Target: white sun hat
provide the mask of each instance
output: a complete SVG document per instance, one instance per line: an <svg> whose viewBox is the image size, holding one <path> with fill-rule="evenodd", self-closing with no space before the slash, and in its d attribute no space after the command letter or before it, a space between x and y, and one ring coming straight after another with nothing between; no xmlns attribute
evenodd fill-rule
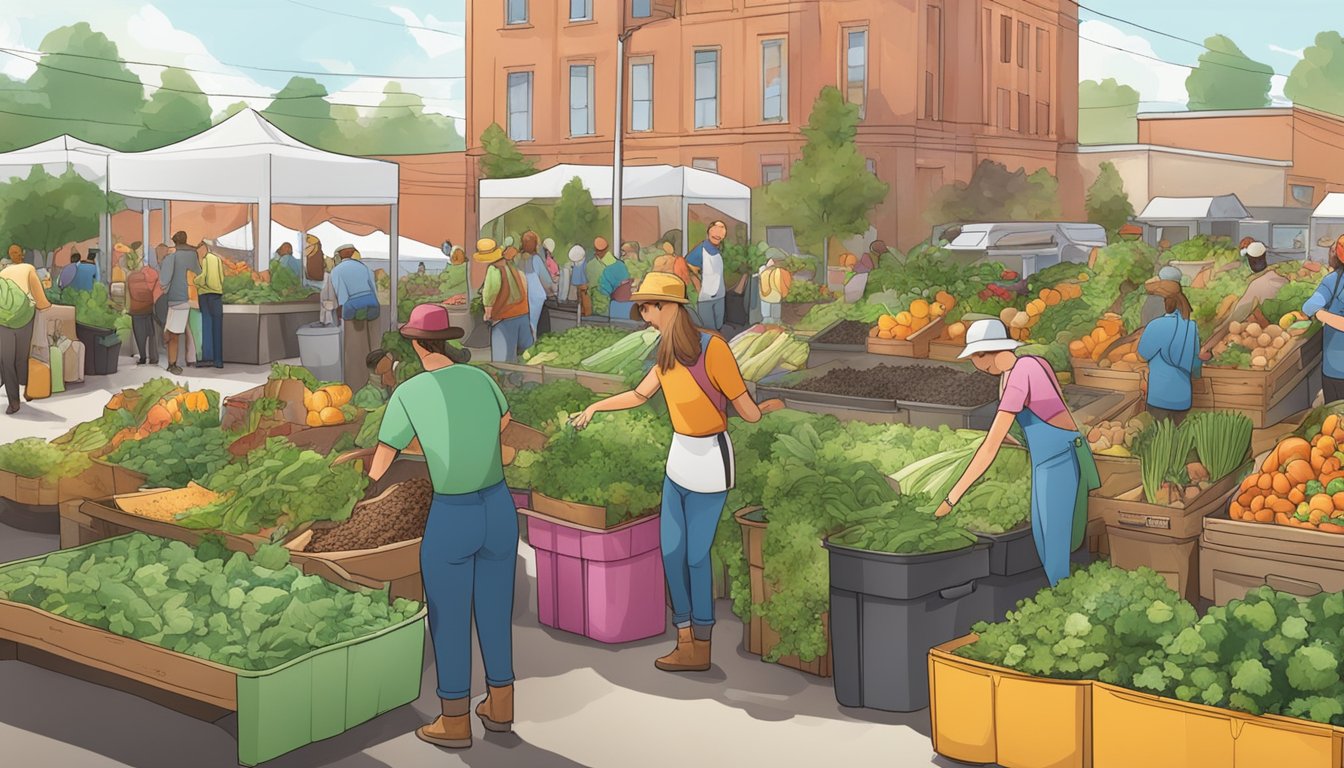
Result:
<svg viewBox="0 0 1344 768"><path fill-rule="evenodd" d="M1267 250L1265 246L1262 242L1256 241L1247 246L1246 252L1249 257L1256 258L1265 256Z"/></svg>
<svg viewBox="0 0 1344 768"><path fill-rule="evenodd" d="M1005 325L999 319L981 319L971 324L966 333L966 345L958 359L964 359L979 353L1010 351L1017 349L1022 343L1009 338Z"/></svg>

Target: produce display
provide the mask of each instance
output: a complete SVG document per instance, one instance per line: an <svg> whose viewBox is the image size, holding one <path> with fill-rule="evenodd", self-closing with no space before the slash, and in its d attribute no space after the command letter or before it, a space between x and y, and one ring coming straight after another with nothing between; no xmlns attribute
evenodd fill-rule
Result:
<svg viewBox="0 0 1344 768"><path fill-rule="evenodd" d="M349 386L342 384L331 384L313 391L305 389L304 398L304 407L307 412L306 425L312 427L338 425L353 421L359 417L361 410L351 403L353 395Z"/></svg>
<svg viewBox="0 0 1344 768"><path fill-rule="evenodd" d="M117 506L124 512L151 520L170 523L175 521L178 514L185 510L204 506L218 500L220 495L194 482L190 482L184 488L120 497L116 499Z"/></svg>
<svg viewBox="0 0 1344 768"><path fill-rule="evenodd" d="M321 553L372 549L418 538L423 535L434 493L432 483L427 479L415 478L396 485L377 499L357 504L348 520L332 528L314 529L312 538L304 548L304 552Z"/></svg>
<svg viewBox="0 0 1344 768"><path fill-rule="evenodd" d="M833 327L823 333L817 335L812 338L813 343L822 344L852 346L863 346L870 333L869 324L853 320L841 320Z"/></svg>
<svg viewBox="0 0 1344 768"><path fill-rule="evenodd" d="M788 294L784 299L784 303L794 304L799 303L813 303L830 301L834 299L828 288L815 282L808 280L795 279L792 283Z"/></svg>
<svg viewBox="0 0 1344 768"><path fill-rule="evenodd" d="M92 327L108 330L118 329L123 325L129 328L129 317L112 305L107 285L96 282L91 290L86 291L68 287L63 289L55 288L48 290L48 299L54 303L75 307L76 322Z"/></svg>
<svg viewBox="0 0 1344 768"><path fill-rule="evenodd" d="M389 605L385 592L352 592L291 566L287 549L264 544L253 557L227 550L217 543L203 542L196 550L186 544L136 533L0 568L0 599L28 605L111 633L239 669L265 671L317 649L361 637L409 619L420 611L420 603L399 599Z"/></svg>
<svg viewBox="0 0 1344 768"><path fill-rule="evenodd" d="M1229 324L1227 334L1213 349L1214 357L1210 364L1221 367L1246 368L1254 370L1269 370L1288 351L1294 348L1296 338L1306 333L1311 324L1304 314L1293 312L1284 315L1278 322L1263 325L1252 320L1244 323L1235 321Z"/></svg>
<svg viewBox="0 0 1344 768"><path fill-rule="evenodd" d="M400 322L406 322L415 306L424 303L440 303L466 306L467 278L466 264L449 266L437 274L413 274L401 276L398 282L398 317ZM390 298L390 277L381 270L376 279L379 296L385 301Z"/></svg>
<svg viewBox="0 0 1344 768"><path fill-rule="evenodd" d="M1246 713L1281 715L1336 725L1344 725L1344 684L1340 675L1340 638L1344 631L1344 593L1322 593L1307 599L1261 587L1224 606L1213 606L1203 618L1152 570L1125 571L1098 562L1024 602L1001 623L976 625L977 640L956 650L957 655L1038 676L1063 679L1093 679L1147 693Z"/></svg>
<svg viewBox="0 0 1344 768"><path fill-rule="evenodd" d="M602 398L587 387L570 380L559 380L541 384L528 384L518 388L509 390L505 393L511 419L549 434L560 428L568 416L580 411Z"/></svg>
<svg viewBox="0 0 1344 768"><path fill-rule="evenodd" d="M228 448L236 436L214 427L182 424L172 424L137 442L126 442L105 457L108 462L145 475L145 488L181 488L193 481L199 482L222 468L231 458Z"/></svg>
<svg viewBox="0 0 1344 768"><path fill-rule="evenodd" d="M952 513L946 516L945 522L963 527L975 533L1000 534L1017 528L1030 518L1030 483L1031 469L1028 453L1023 449L1004 445L987 472L958 502ZM923 495L935 500L943 500L969 465L981 441L977 438L973 443L928 456L908 464L891 475L903 493Z"/></svg>
<svg viewBox="0 0 1344 768"><path fill-rule="evenodd" d="M357 501L361 499L368 482L361 462L355 461L333 466L332 459L311 451L297 448L284 438L274 437L242 459L226 465L203 481L202 485L220 494L220 498L204 506L188 510L178 516L177 523L187 528L216 530L237 534L256 533L280 525L292 530L305 523L324 520L339 521L346 519Z"/></svg>
<svg viewBox="0 0 1344 768"><path fill-rule="evenodd" d="M885 311L882 306L865 301L853 302L830 302L812 307L799 323L794 326L795 330L801 332L818 331L839 320L854 321L862 324L865 340L869 329Z"/></svg>
<svg viewBox="0 0 1344 768"><path fill-rule="evenodd" d="M607 327L579 326L557 334L543 334L533 346L523 353L522 360L529 365L548 365L558 368L574 369L580 367L583 361L609 348L630 334L627 330Z"/></svg>
<svg viewBox="0 0 1344 768"><path fill-rule="evenodd" d="M1009 330L1010 336L1020 341L1026 341L1032 338L1045 338L1053 340L1055 334L1043 330L1032 331L1040 324L1048 309L1082 297L1082 287L1077 283L1064 282L1053 288L1042 288L1037 297L1027 302L1024 309L1006 307L999 313L999 318ZM1065 316L1071 319L1075 314L1086 313L1086 307L1079 305L1072 308L1073 312Z"/></svg>
<svg viewBox="0 0 1344 768"><path fill-rule="evenodd" d="M796 371L805 368L809 351L806 342L796 338L788 330L778 326L767 326L758 324L741 333L729 343L744 380L757 382L778 369Z"/></svg>
<svg viewBox="0 0 1344 768"><path fill-rule="evenodd" d="M91 462L87 453L72 449L69 445L50 444L39 438L23 438L0 446L0 470L11 472L21 477L51 480L78 475L90 466Z"/></svg>
<svg viewBox="0 0 1344 768"><path fill-rule="evenodd" d="M223 301L227 304L258 304L295 302L304 300L317 292L303 283L299 276L275 259L271 260L268 271L254 273L245 263L224 259L225 269L223 284Z"/></svg>
<svg viewBox="0 0 1344 768"><path fill-rule="evenodd" d="M1134 370L1142 367L1143 362L1137 353L1137 340L1118 345L1114 345L1125 333L1125 325L1121 316L1115 313L1106 313L1088 333L1068 344L1069 354L1076 358L1090 359L1101 367L1123 370Z"/></svg>
<svg viewBox="0 0 1344 768"><path fill-rule="evenodd" d="M926 327L933 321L943 317L948 311L956 306L956 300L949 294L940 291L937 296L937 300L931 303L922 299L917 299L911 302L908 309L894 314L884 314L878 318L877 324L870 330L869 335L874 338L904 340Z"/></svg>
<svg viewBox="0 0 1344 768"><path fill-rule="evenodd" d="M642 376L646 368L645 364L658 342L659 332L651 327L624 336L614 344L582 360L577 367L582 370L597 373L617 375L627 379Z"/></svg>
<svg viewBox="0 0 1344 768"><path fill-rule="evenodd" d="M1307 439L1294 434L1282 440L1268 454L1257 472L1250 475L1242 482L1229 508L1229 515L1233 520L1301 527L1329 533L1344 534L1344 471L1340 471L1344 455L1339 448L1344 439L1344 424L1336 413L1329 413Z"/></svg>
<svg viewBox="0 0 1344 768"><path fill-rule="evenodd" d="M872 368L860 370L844 367L833 369L820 376L781 386L798 390L856 397L938 404L965 407L979 406L994 401L998 395L998 383L988 375L935 366L897 366L879 365Z"/></svg>
<svg viewBox="0 0 1344 768"><path fill-rule="evenodd" d="M1086 437L1093 454L1123 458L1132 458L1134 444L1141 433L1151 425L1153 419L1145 412L1124 422L1116 421L1102 421L1086 430Z"/></svg>
<svg viewBox="0 0 1344 768"><path fill-rule="evenodd" d="M1220 411L1191 414L1179 427L1164 419L1155 422L1143 431L1136 440L1135 452L1139 457L1144 495L1148 503L1183 508L1196 499L1205 490L1240 467L1248 456L1253 427L1249 419L1240 413Z"/></svg>
<svg viewBox="0 0 1344 768"><path fill-rule="evenodd" d="M897 499L857 514L863 521L827 539L832 544L861 550L894 554L926 554L952 551L970 546L977 542L976 535L948 520L950 516L939 519L932 515L938 503L927 496L903 495Z"/></svg>

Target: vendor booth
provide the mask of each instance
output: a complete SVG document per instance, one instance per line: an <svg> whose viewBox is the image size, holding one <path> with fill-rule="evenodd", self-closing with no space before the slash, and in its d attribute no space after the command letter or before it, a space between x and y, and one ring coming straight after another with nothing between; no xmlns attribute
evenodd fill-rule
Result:
<svg viewBox="0 0 1344 768"><path fill-rule="evenodd" d="M1320 263L1329 263L1329 249L1344 233L1344 193L1329 193L1312 213L1310 223L1310 246L1308 250L1308 259Z"/></svg>

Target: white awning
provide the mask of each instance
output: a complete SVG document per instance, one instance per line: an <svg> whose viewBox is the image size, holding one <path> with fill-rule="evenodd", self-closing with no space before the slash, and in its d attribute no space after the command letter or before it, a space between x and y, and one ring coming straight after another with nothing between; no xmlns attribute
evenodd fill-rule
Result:
<svg viewBox="0 0 1344 768"><path fill-rule="evenodd" d="M1320 205L1313 211L1312 218L1323 219L1344 219L1344 193L1329 193L1324 198Z"/></svg>
<svg viewBox="0 0 1344 768"><path fill-rule="evenodd" d="M1246 219L1251 216L1234 193L1215 197L1154 197L1137 218L1140 221L1238 220Z"/></svg>
<svg viewBox="0 0 1344 768"><path fill-rule="evenodd" d="M35 145L0 154L0 180L6 180L16 177L27 177L34 167L41 166L51 175L61 175L71 168L83 178L101 185L107 176L108 160L116 151L104 146L82 141L69 135L63 135Z"/></svg>
<svg viewBox="0 0 1344 768"><path fill-rule="evenodd" d="M365 236L355 235L328 221L311 228L308 233L319 239L326 253L331 254L337 246L348 243L354 245L362 257L370 259L389 259L389 241L386 233L378 229ZM404 237L399 237L399 255L403 260L443 262L448 260L441 248ZM256 246L252 223L249 223L214 240L222 247L238 251L253 252ZM303 253L302 233L272 221L270 232L271 254L283 243L289 242L297 255Z"/></svg>

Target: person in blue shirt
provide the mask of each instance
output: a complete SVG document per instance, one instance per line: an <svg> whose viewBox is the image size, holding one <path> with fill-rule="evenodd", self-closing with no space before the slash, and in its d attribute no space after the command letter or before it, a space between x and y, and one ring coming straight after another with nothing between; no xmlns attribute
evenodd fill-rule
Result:
<svg viewBox="0 0 1344 768"><path fill-rule="evenodd" d="M1309 317L1321 322L1324 326L1323 333L1322 382L1325 403L1344 400L1344 284L1344 235L1329 248L1329 264L1332 271L1323 278L1314 293L1303 305L1302 312Z"/></svg>
<svg viewBox="0 0 1344 768"><path fill-rule="evenodd" d="M610 298L609 318L629 319L634 305L629 299L633 291L633 280L625 259L638 257L638 247L628 243L622 250L619 259L604 268L599 285L599 290Z"/></svg>
<svg viewBox="0 0 1344 768"><path fill-rule="evenodd" d="M1192 405L1192 378L1199 377L1202 371L1201 344L1197 326L1191 319L1191 306L1178 281L1154 280L1146 286L1149 293L1164 299L1166 314L1149 323L1140 337L1138 355L1148 363L1147 406L1154 419L1169 419L1175 426L1182 422Z"/></svg>
<svg viewBox="0 0 1344 768"><path fill-rule="evenodd" d="M721 251L727 232L726 222L717 219L709 225L706 239L690 251L686 257L687 264L695 270L699 280L697 312L703 328L716 331L723 327L726 302L726 291L723 256Z"/></svg>
<svg viewBox="0 0 1344 768"><path fill-rule="evenodd" d="M75 281L78 274L78 269L81 257L78 250L73 250L70 256L68 265L60 270L57 280L57 284L59 288L64 289L70 287Z"/></svg>
<svg viewBox="0 0 1344 768"><path fill-rule="evenodd" d="M570 286L574 289L575 299L580 305L580 311L583 316L591 315L592 309L587 274L587 252L581 245L574 245L569 254L571 269Z"/></svg>
<svg viewBox="0 0 1344 768"><path fill-rule="evenodd" d="M373 273L360 259L355 246L346 244L337 248L336 255L339 260L330 273L331 285L336 295L336 303L341 320L344 361L343 365L344 383L353 390L359 390L368 382L369 374L365 361L370 352L379 346L381 337L378 321L380 314L380 305Z"/></svg>
<svg viewBox="0 0 1344 768"><path fill-rule="evenodd" d="M292 244L288 242L284 242L278 248L275 253L275 260L279 260L280 264L302 280L303 277L303 266L301 260L293 254L293 248Z"/></svg>

